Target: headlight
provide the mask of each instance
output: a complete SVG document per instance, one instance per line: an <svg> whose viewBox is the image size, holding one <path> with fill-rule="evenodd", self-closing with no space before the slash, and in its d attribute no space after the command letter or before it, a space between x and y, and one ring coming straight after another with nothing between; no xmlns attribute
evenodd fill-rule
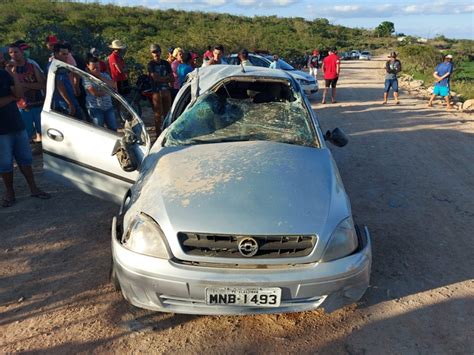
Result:
<svg viewBox="0 0 474 355"><path fill-rule="evenodd" d="M352 218L353 217L349 217L341 222L335 229L330 238L322 259L325 262L330 261L344 257L352 253L358 246L358 241Z"/></svg>
<svg viewBox="0 0 474 355"><path fill-rule="evenodd" d="M171 254L168 250L167 245L165 241L166 239L163 232L157 223L150 217L143 213L139 213L131 222L122 240L123 245L134 252L164 259L170 259Z"/></svg>

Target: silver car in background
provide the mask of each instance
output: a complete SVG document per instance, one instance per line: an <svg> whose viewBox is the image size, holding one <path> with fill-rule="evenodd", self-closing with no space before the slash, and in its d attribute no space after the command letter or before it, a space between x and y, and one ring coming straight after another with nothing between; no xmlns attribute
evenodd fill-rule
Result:
<svg viewBox="0 0 474 355"><path fill-rule="evenodd" d="M363 51L363 53L362 51L359 57L359 60L371 60L371 53L367 51Z"/></svg>
<svg viewBox="0 0 474 355"><path fill-rule="evenodd" d="M359 300L368 287L371 267L371 246L368 228L357 228L353 220L349 201L335 163L325 141L341 146L348 142L339 129L323 134L316 116L296 80L286 72L257 67L217 65L195 70L179 92L165 123L165 129L152 147L143 123L120 96L95 79L75 68L54 60L48 74L47 95L42 115L44 135L43 145L45 172L90 194L120 202L120 208L112 223L112 280L128 301L138 307L167 312L194 314L244 314L294 312L322 308L331 311ZM57 70L67 70L97 83L121 105L120 113L125 125L116 133L55 111L51 105L55 82L54 77Z"/></svg>
<svg viewBox="0 0 474 355"><path fill-rule="evenodd" d="M309 96L315 93L319 90L319 85L318 80L311 75L306 72L295 69L294 67L282 59L278 59L281 70L287 71L294 79L296 79L302 88L305 94ZM253 66L257 66L269 68L270 65L274 57L267 55L263 56L255 53L249 53L248 59L252 64ZM240 60L237 54L232 54L226 59L229 64L236 65L240 64Z"/></svg>

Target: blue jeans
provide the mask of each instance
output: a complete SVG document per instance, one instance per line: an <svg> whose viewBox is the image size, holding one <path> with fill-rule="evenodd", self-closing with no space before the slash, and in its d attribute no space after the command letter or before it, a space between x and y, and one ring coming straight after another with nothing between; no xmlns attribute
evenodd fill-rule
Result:
<svg viewBox="0 0 474 355"><path fill-rule="evenodd" d="M390 90L390 88L392 88L394 92L398 92L398 80L396 79L386 79L385 81L384 90L385 92L389 92Z"/></svg>
<svg viewBox="0 0 474 355"><path fill-rule="evenodd" d="M104 123L109 130L117 131L117 126L114 109L112 106L110 109L104 110L96 108L87 108L88 112L91 119L94 124L99 126L104 127Z"/></svg>
<svg viewBox="0 0 474 355"><path fill-rule="evenodd" d="M26 130L14 132L0 135L0 173L8 173L13 171L13 160L14 158L19 166L26 166L32 164L32 155L28 136Z"/></svg>
<svg viewBox="0 0 474 355"><path fill-rule="evenodd" d="M41 134L41 115L42 107L34 107L27 109L19 109L21 116L26 128L27 133L29 137L33 137L37 133Z"/></svg>

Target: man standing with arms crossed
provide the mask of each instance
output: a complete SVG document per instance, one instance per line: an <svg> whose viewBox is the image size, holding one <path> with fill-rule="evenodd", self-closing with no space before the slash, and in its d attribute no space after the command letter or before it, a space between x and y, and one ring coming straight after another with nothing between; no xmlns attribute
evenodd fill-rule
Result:
<svg viewBox="0 0 474 355"><path fill-rule="evenodd" d="M338 79L340 72L340 60L336 53L336 48L332 48L329 50L329 54L323 61L322 68L324 75L325 83L325 87L323 93L322 104L326 104L326 97L329 86L332 88L331 99L331 103L336 103L336 87Z"/></svg>
<svg viewBox="0 0 474 355"><path fill-rule="evenodd" d="M174 79L171 66L168 61L161 59L161 47L157 44L152 44L150 47L150 51L153 59L148 64L148 72L152 80L152 90L153 94L152 99L152 104L154 113L156 136L158 137L161 132L162 119L167 115L171 107L172 101L171 97L170 86L174 81Z"/></svg>

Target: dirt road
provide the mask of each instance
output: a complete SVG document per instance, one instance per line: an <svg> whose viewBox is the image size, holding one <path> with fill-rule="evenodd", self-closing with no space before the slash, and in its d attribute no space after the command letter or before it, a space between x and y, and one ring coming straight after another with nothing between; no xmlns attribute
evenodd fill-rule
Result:
<svg viewBox="0 0 474 355"><path fill-rule="evenodd" d="M110 253L109 233L111 218L117 209L114 205L46 181L42 175L40 155L35 156L35 169L41 186L53 195L52 200L42 201L29 198L23 179L16 175L17 202L12 208L0 210L0 352L35 352L56 353L91 352L228 353L278 353L421 354L474 353L474 117L456 112L447 113L442 107L429 109L424 102L401 94L401 105L381 105L383 76L381 69L382 61L344 62L337 103L320 105L321 93L312 100L324 129L342 127L350 136L350 145L333 151L353 206L353 212L358 223L367 224L372 232L373 254L372 283L360 303L329 314L319 311L292 314L230 317L192 316L155 313L130 307L108 284Z"/></svg>

